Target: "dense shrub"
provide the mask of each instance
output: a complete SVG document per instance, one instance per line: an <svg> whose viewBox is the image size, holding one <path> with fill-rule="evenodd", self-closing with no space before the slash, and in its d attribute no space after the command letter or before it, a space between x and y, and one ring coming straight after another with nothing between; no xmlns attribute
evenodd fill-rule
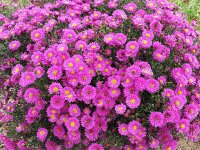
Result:
<svg viewBox="0 0 200 150"><path fill-rule="evenodd" d="M45 4L42 8L32 5L13 13L12 18L7 18L1 14L0 19L2 24L0 31L1 48L0 52L1 66L1 87L4 92L4 99L1 103L1 117L6 133L1 135L0 139L8 150L21 149L80 149L99 150L106 149L145 150L149 148L154 149L160 147L164 150L176 150L179 134L186 135L189 140L197 141L200 130L199 114L200 100L199 51L199 34L191 24L186 20L184 15L178 11L175 5L165 0L148 1L118 0L93 0L63 0Z"/></svg>

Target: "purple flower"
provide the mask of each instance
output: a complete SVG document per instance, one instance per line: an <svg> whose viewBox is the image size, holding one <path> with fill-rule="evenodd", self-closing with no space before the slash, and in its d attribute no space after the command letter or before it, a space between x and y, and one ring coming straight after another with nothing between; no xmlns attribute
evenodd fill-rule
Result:
<svg viewBox="0 0 200 150"><path fill-rule="evenodd" d="M152 126L157 127L162 127L165 123L165 119L163 114L159 112L152 112L150 115L149 120Z"/></svg>
<svg viewBox="0 0 200 150"><path fill-rule="evenodd" d="M9 43L9 49L12 51L16 51L18 49L20 49L18 48L22 45L21 44L19 41L13 41Z"/></svg>
<svg viewBox="0 0 200 150"><path fill-rule="evenodd" d="M43 40L45 37L45 33L43 29L36 29L38 30L33 30L35 31L31 32L31 39L36 42L39 41Z"/></svg>
<svg viewBox="0 0 200 150"><path fill-rule="evenodd" d="M45 128L39 128L37 132L37 138L42 142L44 142L48 134L48 130Z"/></svg>

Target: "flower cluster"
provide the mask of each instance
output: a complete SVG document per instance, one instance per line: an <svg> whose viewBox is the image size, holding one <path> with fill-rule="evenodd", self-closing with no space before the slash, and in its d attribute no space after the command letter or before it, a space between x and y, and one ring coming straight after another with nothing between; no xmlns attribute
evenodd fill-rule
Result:
<svg viewBox="0 0 200 150"><path fill-rule="evenodd" d="M6 74L4 82L5 100L0 105L0 120L6 125L12 127L7 131L7 135L1 135L0 139L7 149L45 149L49 150L66 148L71 149L80 145L79 149L98 150L109 149L140 150L155 149L160 147L164 150L173 150L177 149L178 135L183 133L189 140L197 141L200 133L200 95L199 56L200 46L198 42L199 34L191 24L186 20L184 15L177 11L177 6L166 0L147 0L137 1L127 0L126 3L122 0L58 0L54 3L48 3L41 7L32 5L13 13L13 19L1 15L0 37L5 51L4 57L2 57L1 72ZM114 139L116 135L125 140L122 145L117 145L117 148L110 144L109 135ZM8 132L14 128L18 139ZM39 145L29 144L34 139Z"/></svg>

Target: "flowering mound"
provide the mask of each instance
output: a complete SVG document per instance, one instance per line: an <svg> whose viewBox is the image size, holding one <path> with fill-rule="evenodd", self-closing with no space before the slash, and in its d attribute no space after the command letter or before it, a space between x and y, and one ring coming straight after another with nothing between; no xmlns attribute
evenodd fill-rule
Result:
<svg viewBox="0 0 200 150"><path fill-rule="evenodd" d="M1 104L1 120L6 129L6 134L0 136L0 141L4 143L6 149L12 150L19 149L45 149L49 150L58 149L79 149L97 150L110 149L141 150L154 149L160 147L164 150L176 150L179 134L185 134L189 140L197 141L200 130L199 111L200 105L199 46L199 36L194 26L189 24L184 15L178 12L175 5L165 0L148 1L116 0L105 1L101 0L60 0L53 3L46 3L44 7L30 6L24 9L16 11L11 19L1 15L0 19L2 24L0 28L1 52L1 73L4 80L3 87L5 97Z"/></svg>

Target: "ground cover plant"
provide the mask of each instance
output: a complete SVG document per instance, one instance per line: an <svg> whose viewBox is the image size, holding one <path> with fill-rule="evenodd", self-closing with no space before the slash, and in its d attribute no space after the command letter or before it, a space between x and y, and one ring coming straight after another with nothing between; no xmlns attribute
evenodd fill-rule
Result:
<svg viewBox="0 0 200 150"><path fill-rule="evenodd" d="M200 101L199 51L199 34L196 30L197 25L196 21L188 22L185 15L177 11L178 7L174 4L165 0L150 1L116 0L105 1L101 0L61 0L52 3L48 3L41 6L30 5L25 8L15 11L10 18L0 15L1 26L0 33L1 88L4 92L4 99L0 104L0 117L6 129L6 134L0 134L0 141L4 143L6 149L45 149L49 150L58 149L86 149L90 150L115 149L136 150L155 149L159 147L164 150L177 150L178 135L183 134L190 140L196 142L200 132L199 111Z"/></svg>

